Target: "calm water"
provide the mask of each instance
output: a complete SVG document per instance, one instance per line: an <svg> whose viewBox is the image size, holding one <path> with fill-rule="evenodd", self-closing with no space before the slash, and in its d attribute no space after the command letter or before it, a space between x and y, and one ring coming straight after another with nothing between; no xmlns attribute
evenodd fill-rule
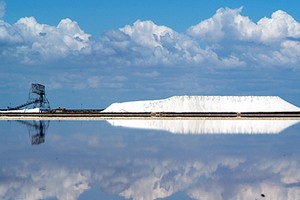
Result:
<svg viewBox="0 0 300 200"><path fill-rule="evenodd" d="M0 199L9 200L13 199L26 200L44 199L75 200L112 199L239 199L300 199L300 123L293 121L253 121L249 122L241 121L182 121L175 120L171 121L33 121L0 121Z"/></svg>

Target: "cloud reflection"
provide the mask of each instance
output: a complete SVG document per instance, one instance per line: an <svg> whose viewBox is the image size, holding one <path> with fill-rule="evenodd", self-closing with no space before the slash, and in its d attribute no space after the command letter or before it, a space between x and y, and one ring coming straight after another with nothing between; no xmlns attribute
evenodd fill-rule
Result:
<svg viewBox="0 0 300 200"><path fill-rule="evenodd" d="M292 200L299 199L300 190L298 177L287 185L284 180L289 176L284 170L299 172L299 159L296 166L291 166L287 163L292 160L284 160L283 168L278 171L273 168L260 168L262 163L256 164L250 164L246 159L231 157L224 157L207 162L195 161L178 162L174 158L169 160L133 159L129 160L126 167L122 167L123 172L120 171L120 165L114 161L109 166L104 164L95 170L91 167L88 169L74 169L70 166L66 168L59 166L52 166L41 169L39 164L35 163L39 169L36 171L32 171L27 168L21 168L15 171L16 175L11 174L6 177L9 183L2 180L0 186L0 195L1 199L38 199L55 197L60 200L76 200L82 194L90 189L90 185L99 185L100 189L108 193L116 194L127 199L149 199L165 198L184 190L191 199L258 199L262 194L268 197L268 199L283 199ZM267 159L265 163L270 164L281 165L279 161Z"/></svg>
<svg viewBox="0 0 300 200"><path fill-rule="evenodd" d="M289 134L271 135L238 135L175 135L158 132L132 135L129 129L120 129L116 130L109 126L103 127L100 133L98 123L86 125L71 123L56 124L54 121L51 125L51 134L47 135L47 144L40 146L35 146L21 152L17 141L9 146L5 145L0 141L2 152L9 152L9 159L5 159L5 154L0 155L0 199L6 200L15 199L33 200L54 198L61 200L85 200L84 195L94 188L102 192L127 199L153 199L171 197L176 198L177 192L182 192L192 199L300 199L300 176L299 139L297 135L287 136ZM68 127L68 131L56 132L57 125L59 131L63 127ZM66 139L55 139L58 135ZM86 131L82 131L82 126L87 127ZM123 145L117 145L121 140Z"/></svg>
<svg viewBox="0 0 300 200"><path fill-rule="evenodd" d="M18 168L10 169L9 172L17 173L15 175L11 174L7 175L5 179L0 180L0 198L4 200L9 199L35 200L40 199L44 199L52 197L55 197L60 200L76 200L85 190L89 189L89 184L90 176L89 172L85 171L79 171L70 169L60 166L50 166L42 165L36 162L34 162L29 165Z"/></svg>

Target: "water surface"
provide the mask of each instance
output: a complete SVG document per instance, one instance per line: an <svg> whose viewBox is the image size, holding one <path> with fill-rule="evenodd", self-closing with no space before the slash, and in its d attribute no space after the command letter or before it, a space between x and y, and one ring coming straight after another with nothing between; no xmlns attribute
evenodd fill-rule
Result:
<svg viewBox="0 0 300 200"><path fill-rule="evenodd" d="M295 121L245 122L219 121L161 121L114 121L24 121L0 121L0 199L8 200L15 199L33 200L38 199L80 200L101 199L231 199L300 199L300 125Z"/></svg>

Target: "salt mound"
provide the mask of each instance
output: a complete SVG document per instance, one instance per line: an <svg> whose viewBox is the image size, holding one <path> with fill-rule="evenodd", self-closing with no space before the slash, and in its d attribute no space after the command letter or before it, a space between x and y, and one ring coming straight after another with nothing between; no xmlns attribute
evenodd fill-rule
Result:
<svg viewBox="0 0 300 200"><path fill-rule="evenodd" d="M166 99L156 100L137 101L120 103L114 103L104 110L103 112L265 112L288 111L300 111L300 108L297 107L289 103L277 96L174 96Z"/></svg>

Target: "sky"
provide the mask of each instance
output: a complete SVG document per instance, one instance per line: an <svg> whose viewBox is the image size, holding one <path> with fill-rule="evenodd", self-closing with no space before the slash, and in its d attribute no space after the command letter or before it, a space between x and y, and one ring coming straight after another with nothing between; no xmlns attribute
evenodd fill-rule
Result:
<svg viewBox="0 0 300 200"><path fill-rule="evenodd" d="M300 107L299 77L300 51L300 23L299 3L295 1L280 1L204 0L186 0L172 1L168 0L136 1L132 0L124 1L119 0L101 1L72 1L68 0L38 1L31 0L21 3L17 0L9 0L0 2L0 108L19 105L27 101L31 83L40 83L46 86L46 92L52 108L62 107L69 108L104 108L114 102L165 98L176 95L274 95L279 96Z"/></svg>

